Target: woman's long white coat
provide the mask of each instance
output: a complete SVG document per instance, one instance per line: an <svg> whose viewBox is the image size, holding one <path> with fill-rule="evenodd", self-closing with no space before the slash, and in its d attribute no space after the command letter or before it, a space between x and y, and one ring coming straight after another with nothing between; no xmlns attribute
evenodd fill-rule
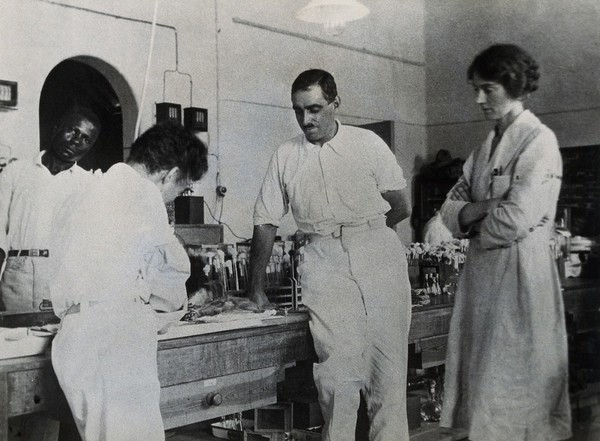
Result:
<svg viewBox="0 0 600 441"><path fill-rule="evenodd" d="M466 428L472 441L519 440L560 440L570 437L571 420L568 389L568 364L564 309L558 273L549 245L561 183L562 163L557 141L552 131L541 123L530 111L524 111L506 130L493 156L489 157L493 131L482 146L470 155L457 185L469 190L470 202L447 199L441 211L445 223L455 233L459 233L458 214L466 203L502 196L505 200L483 220L471 240L467 260L461 275L452 316L446 360L445 396L442 426Z"/></svg>

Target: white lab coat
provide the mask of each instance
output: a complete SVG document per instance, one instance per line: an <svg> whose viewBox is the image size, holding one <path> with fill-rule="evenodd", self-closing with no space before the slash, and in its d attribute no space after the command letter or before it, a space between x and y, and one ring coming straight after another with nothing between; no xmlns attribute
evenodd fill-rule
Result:
<svg viewBox="0 0 600 441"><path fill-rule="evenodd" d="M159 406L160 388L157 371L157 331L163 324L157 320L154 308L170 311L181 309L187 301L185 282L189 276L189 260L168 223L166 210L159 191L153 183L143 178L127 164L117 164L110 169L94 187L71 222L70 235L62 238L62 243L55 246L60 257L49 288L56 314L63 319L61 328L53 343L52 360L57 377L66 397L81 435L84 441L163 441L164 432ZM66 313L74 305L80 305L81 312Z"/></svg>
<svg viewBox="0 0 600 441"><path fill-rule="evenodd" d="M571 418L569 406L567 344L564 310L558 274L549 246L561 181L562 163L555 135L529 111L524 111L506 130L492 158L488 161L493 132L489 135L484 144L471 154L464 166L464 173L455 186L463 186L470 194L472 202L503 195L505 200L482 221L479 234L471 239L465 266L461 274L451 322L446 359L445 396L441 426L466 428L472 441L562 440L570 437ZM445 223L454 233L458 232L458 214L466 202L448 199L440 210ZM502 171L500 177L492 178L494 168Z"/></svg>

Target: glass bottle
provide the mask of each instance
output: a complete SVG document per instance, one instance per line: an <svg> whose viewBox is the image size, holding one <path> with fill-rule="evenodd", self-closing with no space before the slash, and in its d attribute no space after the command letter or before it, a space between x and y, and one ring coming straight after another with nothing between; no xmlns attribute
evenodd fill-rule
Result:
<svg viewBox="0 0 600 441"><path fill-rule="evenodd" d="M426 294L431 295L433 295L432 287L431 282L430 275L431 274L427 273L425 275L425 284Z"/></svg>
<svg viewBox="0 0 600 441"><path fill-rule="evenodd" d="M441 419L442 406L440 401L438 401L437 390L437 384L436 380L430 380L428 384L428 396L426 402L422 404L420 414L421 412L421 419L426 422L437 422Z"/></svg>

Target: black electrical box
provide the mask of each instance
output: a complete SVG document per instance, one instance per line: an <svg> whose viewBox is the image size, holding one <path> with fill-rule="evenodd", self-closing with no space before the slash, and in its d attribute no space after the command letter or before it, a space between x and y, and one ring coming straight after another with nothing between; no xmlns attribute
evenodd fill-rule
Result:
<svg viewBox="0 0 600 441"><path fill-rule="evenodd" d="M207 109L193 107L189 107L184 109L184 126L189 130L195 131L204 132L208 131L208 120Z"/></svg>
<svg viewBox="0 0 600 441"><path fill-rule="evenodd" d="M17 82L2 80L0 80L0 106L12 107L16 107L17 103Z"/></svg>
<svg viewBox="0 0 600 441"><path fill-rule="evenodd" d="M178 196L174 202L175 224L204 224L204 201L202 196Z"/></svg>
<svg viewBox="0 0 600 441"><path fill-rule="evenodd" d="M181 124L182 122L182 110L181 105L173 103L162 102L164 103L156 103L156 119L157 123L168 121L172 121Z"/></svg>

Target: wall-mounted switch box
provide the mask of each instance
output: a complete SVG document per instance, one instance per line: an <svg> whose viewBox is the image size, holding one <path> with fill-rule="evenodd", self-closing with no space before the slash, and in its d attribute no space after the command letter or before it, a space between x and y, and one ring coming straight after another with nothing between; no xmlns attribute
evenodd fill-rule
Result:
<svg viewBox="0 0 600 441"><path fill-rule="evenodd" d="M17 103L17 83L12 81L0 80L0 106L11 107L16 107Z"/></svg>
<svg viewBox="0 0 600 441"><path fill-rule="evenodd" d="M184 109L184 126L188 129L193 131L204 132L208 131L208 113L207 109L193 107L189 107Z"/></svg>
<svg viewBox="0 0 600 441"><path fill-rule="evenodd" d="M157 123L167 121L172 121L181 124L182 120L181 109L181 105L173 103L162 102L164 103L156 103L156 119Z"/></svg>

